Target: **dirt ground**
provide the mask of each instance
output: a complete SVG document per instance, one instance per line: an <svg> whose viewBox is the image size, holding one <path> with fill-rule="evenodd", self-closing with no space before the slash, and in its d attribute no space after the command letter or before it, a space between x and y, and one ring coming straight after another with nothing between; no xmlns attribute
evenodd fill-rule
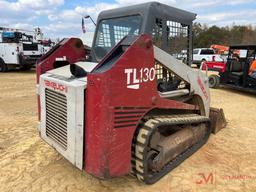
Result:
<svg viewBox="0 0 256 192"><path fill-rule="evenodd" d="M98 191L102 192L109 191L116 191L133 192L137 191L180 192L216 191L221 192L233 191L256 192L256 128L255 124L256 118L256 96L240 92L223 89L211 90L212 100L212 106L221 107L224 109L228 122L228 126L216 135L212 135L207 144L181 165L170 173L157 183L153 185L145 185L129 175L119 178L103 181L81 172L40 139L37 133L37 107L35 91L35 72L15 72L0 74L0 192L15 191L13 192L30 191Z"/></svg>

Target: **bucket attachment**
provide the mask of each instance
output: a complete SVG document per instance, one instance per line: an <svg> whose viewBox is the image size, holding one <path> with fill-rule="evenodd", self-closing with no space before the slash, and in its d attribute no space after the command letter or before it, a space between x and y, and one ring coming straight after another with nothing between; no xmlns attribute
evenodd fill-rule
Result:
<svg viewBox="0 0 256 192"><path fill-rule="evenodd" d="M221 109L216 108L212 108L211 106L210 111L210 117L212 132L213 133L215 134L221 130L221 129L226 127L227 123L222 107Z"/></svg>

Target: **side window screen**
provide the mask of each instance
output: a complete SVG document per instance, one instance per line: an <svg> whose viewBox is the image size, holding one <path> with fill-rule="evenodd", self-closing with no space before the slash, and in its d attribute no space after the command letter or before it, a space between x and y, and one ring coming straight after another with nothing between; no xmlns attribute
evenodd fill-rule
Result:
<svg viewBox="0 0 256 192"><path fill-rule="evenodd" d="M182 60L183 62L187 63L187 58L189 57L188 53L189 55L189 26L184 24L173 21L168 21L166 22L167 26L167 30L168 44L168 50L170 54L174 56L178 59Z"/></svg>
<svg viewBox="0 0 256 192"><path fill-rule="evenodd" d="M101 47L111 47L110 36L110 32L109 25L107 24L102 24L102 33L99 34L98 41L98 45Z"/></svg>
<svg viewBox="0 0 256 192"><path fill-rule="evenodd" d="M162 45L163 37L163 23L162 19L157 18L156 17L155 22L153 29L152 36L154 44L155 45L159 47L163 46Z"/></svg>
<svg viewBox="0 0 256 192"><path fill-rule="evenodd" d="M115 43L117 44L124 36L128 35L131 28L130 27L114 26L114 31Z"/></svg>

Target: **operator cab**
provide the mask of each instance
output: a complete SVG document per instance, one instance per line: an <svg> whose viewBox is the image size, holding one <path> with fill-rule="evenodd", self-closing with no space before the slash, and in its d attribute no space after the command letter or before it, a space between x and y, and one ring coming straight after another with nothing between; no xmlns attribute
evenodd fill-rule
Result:
<svg viewBox="0 0 256 192"><path fill-rule="evenodd" d="M165 5L157 2L146 3L117 9L109 10L101 12L98 18L92 48L91 56L92 60L98 62L121 40L126 36L137 36L141 34L148 34L152 36L153 42L158 47L179 59L184 61L186 64L190 65L192 60L192 22L196 19L196 14ZM182 59L179 55L183 55Z"/></svg>
<svg viewBox="0 0 256 192"><path fill-rule="evenodd" d="M221 78L220 80L222 84L226 84L239 88L246 88L250 89L251 88L255 89L256 87L256 79L253 78L248 75L249 73L249 69L252 63L255 59L256 53L256 45L232 45L234 46L230 46L230 48L226 66L226 70L222 75L221 73Z"/></svg>
<svg viewBox="0 0 256 192"><path fill-rule="evenodd" d="M153 41L153 44L188 65L191 65L192 61L192 22L196 19L196 14L165 5L157 2L151 2L142 4L100 12L98 19L91 52L91 60L94 62L100 62L118 42L127 36L135 37L141 34L147 34L151 36ZM163 92L174 91L174 90L187 88L185 84L170 71L156 61L155 66L158 85L158 91ZM130 41L131 44L134 41Z"/></svg>

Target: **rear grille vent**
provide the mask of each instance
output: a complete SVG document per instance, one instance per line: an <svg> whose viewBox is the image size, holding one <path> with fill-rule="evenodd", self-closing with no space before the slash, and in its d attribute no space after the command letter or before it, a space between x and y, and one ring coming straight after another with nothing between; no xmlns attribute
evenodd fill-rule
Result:
<svg viewBox="0 0 256 192"><path fill-rule="evenodd" d="M60 93L48 89L45 90L46 104L46 136L50 138L60 145L65 151L67 148L67 101L66 96Z"/></svg>
<svg viewBox="0 0 256 192"><path fill-rule="evenodd" d="M121 128L132 127L137 125L138 121L146 112L149 108L145 107L115 107L114 114L114 128Z"/></svg>

